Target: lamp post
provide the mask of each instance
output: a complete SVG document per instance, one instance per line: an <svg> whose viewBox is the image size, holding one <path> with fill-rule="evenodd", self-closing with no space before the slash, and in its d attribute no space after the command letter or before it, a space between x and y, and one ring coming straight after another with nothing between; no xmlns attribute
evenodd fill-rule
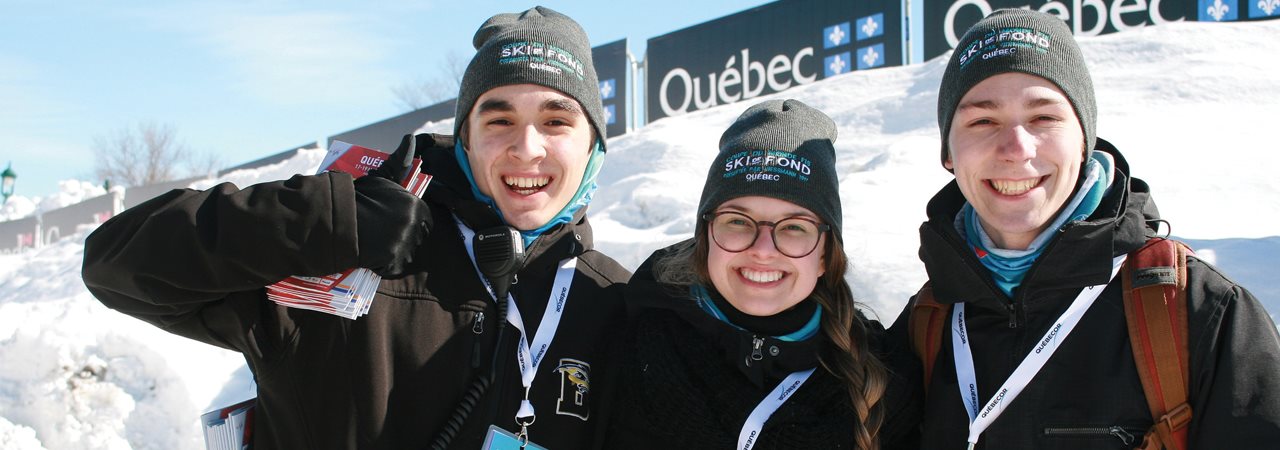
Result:
<svg viewBox="0 0 1280 450"><path fill-rule="evenodd" d="M13 193L16 180L16 175L11 168L11 162L9 162L7 167L0 175L0 193L3 197L3 202L0 202L0 204L7 202L7 200Z"/></svg>

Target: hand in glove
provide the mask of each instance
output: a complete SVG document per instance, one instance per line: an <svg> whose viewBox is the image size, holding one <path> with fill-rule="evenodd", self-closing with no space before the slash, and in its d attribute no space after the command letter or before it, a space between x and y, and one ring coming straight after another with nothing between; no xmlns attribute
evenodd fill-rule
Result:
<svg viewBox="0 0 1280 450"><path fill-rule="evenodd" d="M399 183L415 154L415 140L412 135L406 135L399 147L380 167L354 182L355 194L358 249L357 264L385 278L396 278L406 276L419 247L432 226L430 209L424 201L406 190Z"/></svg>

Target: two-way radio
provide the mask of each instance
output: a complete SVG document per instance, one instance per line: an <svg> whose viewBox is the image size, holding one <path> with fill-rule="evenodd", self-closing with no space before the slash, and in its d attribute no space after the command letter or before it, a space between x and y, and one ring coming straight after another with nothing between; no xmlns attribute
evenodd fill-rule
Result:
<svg viewBox="0 0 1280 450"><path fill-rule="evenodd" d="M498 302L504 302L516 273L523 265L525 257L525 251L523 238L517 230L509 226L500 225L477 231L473 239L473 244L476 264L481 273L488 279L493 288L495 297Z"/></svg>

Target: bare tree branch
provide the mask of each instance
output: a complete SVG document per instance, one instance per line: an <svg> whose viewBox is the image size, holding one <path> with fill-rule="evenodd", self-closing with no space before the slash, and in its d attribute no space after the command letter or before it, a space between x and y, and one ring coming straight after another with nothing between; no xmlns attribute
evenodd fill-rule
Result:
<svg viewBox="0 0 1280 450"><path fill-rule="evenodd" d="M139 186L172 180L193 174L204 175L213 171L221 164L213 154L197 154L188 147L177 142L174 129L171 125L143 122L132 128L119 129L107 136L95 137L93 147L96 161L95 174L101 179L118 185Z"/></svg>
<svg viewBox="0 0 1280 450"><path fill-rule="evenodd" d="M457 96L458 91L469 60L455 51L451 51L446 54L438 67L440 74L431 79L420 78L392 87L391 91L399 105L410 111L426 107Z"/></svg>

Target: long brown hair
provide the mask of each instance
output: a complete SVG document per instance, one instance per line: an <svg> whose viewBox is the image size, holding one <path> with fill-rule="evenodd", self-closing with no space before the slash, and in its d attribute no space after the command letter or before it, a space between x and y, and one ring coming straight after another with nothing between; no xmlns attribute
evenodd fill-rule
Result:
<svg viewBox="0 0 1280 450"><path fill-rule="evenodd" d="M823 245L824 272L810 295L823 309L821 329L832 345L820 352L819 361L823 368L841 380L846 387L854 410L859 420L853 424L855 443L858 449L871 450L879 448L879 430L885 417L880 402L886 389L888 376L886 366L869 350L867 325L859 313L850 287L844 278L848 265L848 260L841 243L834 233L828 233ZM661 283L680 286L699 284L711 288L712 284L707 264L710 245L707 222L699 219L695 234L695 244L681 249L655 262L654 276Z"/></svg>

